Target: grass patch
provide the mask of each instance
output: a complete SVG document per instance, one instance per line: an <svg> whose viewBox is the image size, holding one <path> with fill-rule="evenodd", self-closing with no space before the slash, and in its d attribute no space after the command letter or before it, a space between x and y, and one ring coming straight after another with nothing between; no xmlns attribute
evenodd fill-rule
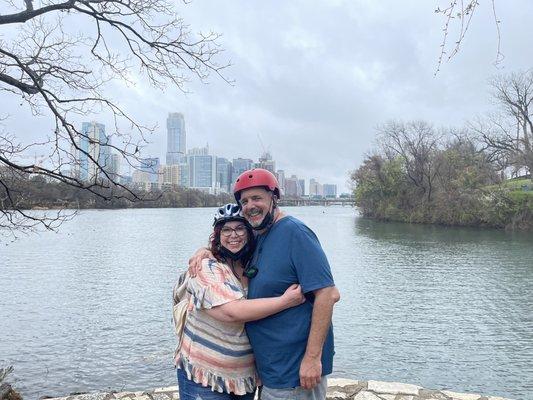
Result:
<svg viewBox="0 0 533 400"><path fill-rule="evenodd" d="M512 189L518 189L522 190L523 187L527 187L531 190L533 190L533 180L524 178L519 178L521 179L506 180L508 181L503 182L504 187L506 187Z"/></svg>
<svg viewBox="0 0 533 400"><path fill-rule="evenodd" d="M492 190L500 188L508 189L512 192L533 193L533 180L525 178L519 178L517 179L510 179L503 182L499 184L487 186L486 189Z"/></svg>
<svg viewBox="0 0 533 400"><path fill-rule="evenodd" d="M509 192L509 197L514 201L517 203L528 203L530 209L533 209L533 191L514 190L516 191L513 191Z"/></svg>

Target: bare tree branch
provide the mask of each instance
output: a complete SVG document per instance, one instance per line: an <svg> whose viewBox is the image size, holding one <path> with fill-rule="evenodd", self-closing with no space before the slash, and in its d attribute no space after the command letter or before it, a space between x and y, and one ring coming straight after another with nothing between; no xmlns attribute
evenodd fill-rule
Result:
<svg viewBox="0 0 533 400"><path fill-rule="evenodd" d="M10 34L0 38L0 94L2 103L10 101L28 105L32 115L49 118L55 126L45 140L34 143L23 143L17 136L17 132L0 131L0 230L32 229L40 222L46 229L55 227L55 219L50 220L18 209L13 193L16 180L8 176L25 177L38 176L85 190L98 197L108 199L125 196L131 200L138 200L140 195L121 182L119 174L110 171L107 159L99 154L118 154L126 164L136 168L141 164L141 151L153 129L132 116L110 95L109 84L118 82L131 83L132 67L153 87L162 89L170 85L184 92L190 76L204 82L212 73L230 83L223 73L228 63L217 63L222 51L218 42L220 35L215 33L193 35L180 17L176 17L175 2L160 0L50 0L43 3L24 0L21 7L11 2L12 9L0 16L0 29L10 29ZM80 129L80 121L100 113L111 119L114 123L104 140ZM79 175L81 157L96 167L91 177ZM43 153L45 164L27 161L31 155L30 151ZM77 24L83 20L95 28L91 31ZM68 21L76 17L76 25ZM80 143L89 143L88 148Z"/></svg>
<svg viewBox="0 0 533 400"><path fill-rule="evenodd" d="M475 12L478 8L480 4L480 0L451 0L445 8L437 7L434 13L441 14L444 18L443 35L441 45L441 49L434 74L436 76L440 70L444 61L450 61L460 50L471 24ZM491 9L496 29L497 41L497 49L494 64L496 67L503 61L504 56L501 52L501 38L500 21L497 15L495 0L490 0L492 11ZM458 29L457 37L452 46L448 46L448 40L452 26Z"/></svg>
<svg viewBox="0 0 533 400"><path fill-rule="evenodd" d="M490 158L496 160L504 160L508 163L503 168L513 167L513 175L525 170L526 174L531 174L533 170L533 114L531 108L533 100L533 70L523 72L497 76L491 79L490 84L493 90L492 96L496 101L500 109L498 113L491 114L484 120L478 120L470 124L470 128L477 133L484 148L488 153Z"/></svg>
<svg viewBox="0 0 533 400"><path fill-rule="evenodd" d="M410 181L420 190L421 194L425 196L425 200L430 203L433 192L434 181L439 171L439 166L438 159L433 157L439 146L442 135L435 131L432 126L423 121L414 121L406 123L402 122L391 121L378 128L380 146L384 151L389 161L400 158L405 166L405 171Z"/></svg>

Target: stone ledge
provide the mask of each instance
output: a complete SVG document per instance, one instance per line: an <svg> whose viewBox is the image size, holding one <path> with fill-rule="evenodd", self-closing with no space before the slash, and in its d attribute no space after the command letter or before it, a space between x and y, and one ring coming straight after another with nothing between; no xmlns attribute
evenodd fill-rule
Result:
<svg viewBox="0 0 533 400"><path fill-rule="evenodd" d="M340 378L328 378L327 400L511 400L506 398L467 393L460 393L447 390L438 390L426 389L416 385L395 382L369 381L363 381ZM54 400L179 400L177 386L170 386L147 391L127 392L110 392L77 394L51 399Z"/></svg>

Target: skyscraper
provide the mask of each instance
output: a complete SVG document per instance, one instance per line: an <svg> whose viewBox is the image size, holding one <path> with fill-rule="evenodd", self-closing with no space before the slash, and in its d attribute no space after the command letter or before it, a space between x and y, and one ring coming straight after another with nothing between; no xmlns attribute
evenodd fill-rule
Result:
<svg viewBox="0 0 533 400"><path fill-rule="evenodd" d="M190 187L209 191L210 193L214 193L216 186L216 157L208 154L208 147L204 148L194 149L187 156L187 163L189 167L189 183Z"/></svg>
<svg viewBox="0 0 533 400"><path fill-rule="evenodd" d="M299 197L298 184L298 178L294 175L290 176L292 177L286 177L285 180L285 190L284 195L287 197Z"/></svg>
<svg viewBox="0 0 533 400"><path fill-rule="evenodd" d="M175 186L188 187L189 185L189 169L187 163L182 163L180 164L168 165L164 165L160 166L159 182L159 186L164 187L177 187Z"/></svg>
<svg viewBox="0 0 533 400"><path fill-rule="evenodd" d="M222 191L229 192L231 183L231 173L232 169L231 162L225 158L217 157L216 160L216 179L218 184L219 184Z"/></svg>
<svg viewBox="0 0 533 400"><path fill-rule="evenodd" d="M323 191L324 197L333 197L333 198L337 197L337 185L335 184L324 184L323 187Z"/></svg>
<svg viewBox="0 0 533 400"><path fill-rule="evenodd" d="M300 196L305 196L305 180L303 179L298 179L299 193Z"/></svg>
<svg viewBox="0 0 533 400"><path fill-rule="evenodd" d="M284 170L278 170L275 175L276 175L280 189L281 195L283 196L285 192L285 174Z"/></svg>
<svg viewBox="0 0 533 400"><path fill-rule="evenodd" d="M309 196L312 197L323 197L324 194L323 189L323 185L318 182L318 181L314 179L310 179L309 188Z"/></svg>
<svg viewBox="0 0 533 400"><path fill-rule="evenodd" d="M159 172L160 162L158 157L153 157L147 158L140 159L140 163L139 170L144 172L148 174L150 183L154 183L158 182L158 178Z"/></svg>
<svg viewBox="0 0 533 400"><path fill-rule="evenodd" d="M88 181L93 182L99 179L105 179L105 176L98 166L102 167L106 172L110 172L112 168L111 163L111 158L110 147L108 146L109 140L105 133L105 125L95 122L83 122L81 132L75 139L76 143L80 150L75 149L74 153L76 156L76 164L73 169L73 176L83 181Z"/></svg>
<svg viewBox="0 0 533 400"><path fill-rule="evenodd" d="M253 164L253 160L249 159L238 158L234 158L232 161L232 173L230 189L231 190L238 176L244 172L252 168Z"/></svg>
<svg viewBox="0 0 533 400"><path fill-rule="evenodd" d="M132 175L132 181L135 187L139 189L146 190L151 190L157 187L159 183L160 167L159 158L145 158L139 159L139 166L135 170Z"/></svg>
<svg viewBox="0 0 533 400"><path fill-rule="evenodd" d="M274 175L275 171L275 161L274 161L270 152L266 151L260 157L258 162L254 164L255 169L256 168L262 168L267 170L273 173Z"/></svg>
<svg viewBox="0 0 533 400"><path fill-rule="evenodd" d="M191 149L187 152L187 155L208 155L209 153L209 146L208 144L204 147L195 147Z"/></svg>
<svg viewBox="0 0 533 400"><path fill-rule="evenodd" d="M186 153L186 134L183 114L179 113L169 113L167 120L167 144L166 165L172 165L179 164L183 159Z"/></svg>
<svg viewBox="0 0 533 400"><path fill-rule="evenodd" d="M111 175L114 180L120 176L120 155L115 153L112 153L110 159L110 166L109 171L110 177Z"/></svg>

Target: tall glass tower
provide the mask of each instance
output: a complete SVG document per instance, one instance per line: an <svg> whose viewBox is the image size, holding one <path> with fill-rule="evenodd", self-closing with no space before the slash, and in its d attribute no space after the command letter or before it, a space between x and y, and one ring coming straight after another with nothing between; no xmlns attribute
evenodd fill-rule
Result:
<svg viewBox="0 0 533 400"><path fill-rule="evenodd" d="M166 165L176 165L183 161L186 151L186 134L183 114L179 113L169 113L167 120L167 142Z"/></svg>
<svg viewBox="0 0 533 400"><path fill-rule="evenodd" d="M109 139L105 133L105 125L95 122L82 122L81 134L76 137L76 143L82 151L75 150L77 162L74 168L74 176L83 181L95 182L98 178L104 179L104 176L100 170L100 168L104 169L107 173L111 171L111 154L109 144Z"/></svg>

